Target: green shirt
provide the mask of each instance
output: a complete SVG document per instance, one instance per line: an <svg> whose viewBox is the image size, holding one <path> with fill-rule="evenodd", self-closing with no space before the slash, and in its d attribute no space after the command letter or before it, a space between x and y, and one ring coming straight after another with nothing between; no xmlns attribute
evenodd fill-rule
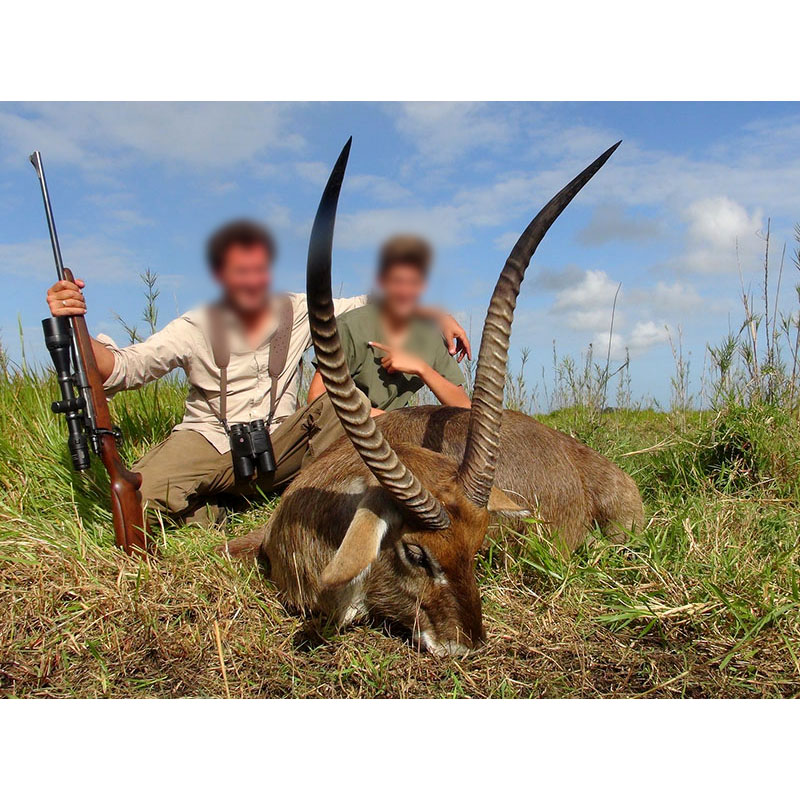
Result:
<svg viewBox="0 0 800 800"><path fill-rule="evenodd" d="M404 407L410 404L414 396L425 384L419 376L402 373L389 374L380 363L386 353L368 345L370 341L382 342L384 338L379 308L374 302L345 313L337 318L338 329L349 370L357 386L369 399L373 407L386 411ZM456 386L465 385L464 376L457 362L449 353L439 330L434 324L422 319L413 319L403 349L421 358L440 374Z"/></svg>

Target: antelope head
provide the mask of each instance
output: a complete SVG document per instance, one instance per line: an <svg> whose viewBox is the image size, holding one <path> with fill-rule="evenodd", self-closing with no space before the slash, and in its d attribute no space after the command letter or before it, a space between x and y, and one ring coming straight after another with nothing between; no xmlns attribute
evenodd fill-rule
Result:
<svg viewBox="0 0 800 800"><path fill-rule="evenodd" d="M500 429L511 326L519 290L531 258L548 229L573 198L609 158L620 143L615 144L552 198L529 224L509 255L492 295L482 333L463 463L411 444L391 448L370 415L370 406L351 379L337 332L331 288L331 265L335 215L351 144L348 139L325 187L311 233L307 271L307 290L311 331L320 373L336 413L353 446L375 479L366 488L337 552L319 578L324 592L337 592L365 581L369 611L407 626L417 644L437 654L457 654L478 646L484 639L480 598L473 565L488 529L490 512L525 514L525 510L493 484L500 443Z"/></svg>

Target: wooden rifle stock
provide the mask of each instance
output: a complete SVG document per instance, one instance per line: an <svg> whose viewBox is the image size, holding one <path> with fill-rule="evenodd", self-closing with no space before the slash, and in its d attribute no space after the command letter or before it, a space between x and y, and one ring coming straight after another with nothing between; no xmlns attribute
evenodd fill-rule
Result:
<svg viewBox="0 0 800 800"><path fill-rule="evenodd" d="M126 468L119 454L108 403L103 387L103 381L97 366L86 322L83 316L74 316L70 318L75 334L77 356L83 364L89 387L89 391L96 429L96 436L99 455L109 475L111 492L111 504L116 544L128 554L146 555L148 529L145 521L139 489L142 481L141 475ZM64 268L65 279L74 283L74 277L70 269Z"/></svg>

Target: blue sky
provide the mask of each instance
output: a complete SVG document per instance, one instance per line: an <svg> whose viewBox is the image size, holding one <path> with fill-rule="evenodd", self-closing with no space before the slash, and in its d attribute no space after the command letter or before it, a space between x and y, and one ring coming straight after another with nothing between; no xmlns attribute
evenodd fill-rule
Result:
<svg viewBox="0 0 800 800"><path fill-rule="evenodd" d="M553 338L561 354L579 355L590 342L605 354L613 295L621 282L612 349L615 361L631 350L633 393L667 400L673 368L666 330L681 330L695 380L700 376L707 341L716 342L742 319L736 245L747 285L757 286L763 259L763 232L770 216L775 271L784 241L792 252L792 228L800 218L800 104L692 103L444 104L355 103L293 104L0 104L0 264L8 289L0 299L0 335L12 359L20 359L18 322L21 318L29 361L43 358L39 321L46 311L42 297L54 274L37 182L26 156L35 148L42 150L66 263L87 280L90 330L126 339L114 315L135 321L143 307L138 273L149 267L161 276L161 323L204 301L212 290L202 262L202 245L208 230L227 218L244 214L269 222L281 243L276 278L280 287L303 291L307 236L325 178L347 135L355 140L341 201L334 255L334 281L348 295L369 287L376 247L385 235L402 230L429 235L438 250L430 300L443 303L471 327L476 343L491 288L514 239L545 201L610 144L623 138L622 147L555 224L537 253L522 290L512 342L515 360L523 346L532 349L528 380L537 381L544 365L549 379ZM787 256L783 296L787 310L798 276Z"/></svg>

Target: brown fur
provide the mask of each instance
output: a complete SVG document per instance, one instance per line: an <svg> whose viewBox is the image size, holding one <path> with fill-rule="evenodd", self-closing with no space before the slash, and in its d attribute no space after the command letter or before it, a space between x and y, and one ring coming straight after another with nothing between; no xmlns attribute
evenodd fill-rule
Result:
<svg viewBox="0 0 800 800"><path fill-rule="evenodd" d="M466 500L458 485L455 473L463 455L469 412L463 409L419 406L381 416L379 426L397 454L445 508L452 524L444 531L422 531L404 519L344 436L294 480L267 526L229 544L230 555L252 556L257 549L286 600L294 607L326 613L341 624L369 614L400 622L413 632L416 641L438 652L452 652L475 645L483 639L480 602L472 565L489 525L489 514ZM580 544L594 524L617 540L644 521L640 495L633 481L616 466L586 446L522 414L506 410L503 415L500 458L494 484L519 505L527 507L568 550ZM323 588L321 576L336 554L359 505L366 502L387 521L388 533L384 536L378 558L356 579L336 589ZM407 545L425 549L435 564L433 571L407 563Z"/></svg>
<svg viewBox="0 0 800 800"><path fill-rule="evenodd" d="M641 497L635 482L613 463L582 443L519 412L505 410L502 417L500 454L494 484L522 505L526 505L567 550L572 550L583 542L590 529L597 524L605 535L616 540L624 540L626 531L643 525L644 519ZM459 463L463 457L469 414L467 409L425 406L405 409L382 416L379 424L390 444L394 446L399 441L412 442L449 456Z"/></svg>

